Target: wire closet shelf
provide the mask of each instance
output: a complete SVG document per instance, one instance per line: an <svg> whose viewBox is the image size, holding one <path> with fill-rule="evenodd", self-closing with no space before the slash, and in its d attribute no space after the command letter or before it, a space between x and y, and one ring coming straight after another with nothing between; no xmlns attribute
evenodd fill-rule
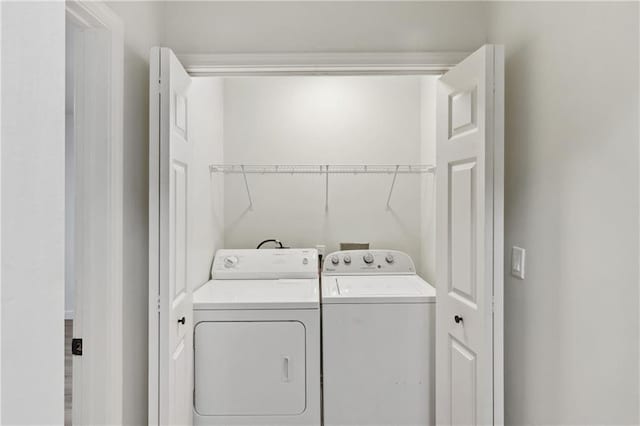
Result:
<svg viewBox="0 0 640 426"><path fill-rule="evenodd" d="M391 200L398 174L435 174L436 167L432 165L422 164L370 165L332 165L328 164L322 165L255 165L233 164L211 164L209 167L210 173L235 174L241 174L243 177L246 191L249 203L249 209L253 210L253 201L247 177L248 174L289 174L293 175L298 174L319 174L325 176L325 210L329 210L329 174L385 174L392 175L392 180L387 199L386 208L391 210Z"/></svg>
<svg viewBox="0 0 640 426"><path fill-rule="evenodd" d="M326 174L409 174L435 173L435 166L426 164L422 164L372 165L333 165L329 164L321 165L252 165L230 164L213 164L209 166L211 173L238 174Z"/></svg>

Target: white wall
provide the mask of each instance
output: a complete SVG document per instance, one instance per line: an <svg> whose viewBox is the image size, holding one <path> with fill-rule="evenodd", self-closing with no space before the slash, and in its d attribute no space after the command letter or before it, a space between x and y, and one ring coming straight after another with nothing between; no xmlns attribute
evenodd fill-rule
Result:
<svg viewBox="0 0 640 426"><path fill-rule="evenodd" d="M506 44L506 102L505 251L508 261L512 244L527 248L527 277L523 282L505 274L505 334L506 424L639 424L638 362L638 71L638 3L527 3L494 3L490 11L490 41Z"/></svg>
<svg viewBox="0 0 640 426"><path fill-rule="evenodd" d="M427 281L435 284L436 280L436 200L435 174L429 174L424 176L421 182L421 213L420 230L421 256L419 273ZM438 76L422 76L421 81L421 120L420 163L425 164L436 164L436 91Z"/></svg>
<svg viewBox="0 0 640 426"><path fill-rule="evenodd" d="M31 3L5 2L2 6L1 36L2 90L1 166L2 246L1 270L2 292L1 346L2 374L1 390L2 424L63 424L64 352L64 295L65 111L64 107L65 49L64 3Z"/></svg>
<svg viewBox="0 0 640 426"><path fill-rule="evenodd" d="M216 250L223 248L224 218L224 177L219 176L215 178L209 172L209 164L224 162L223 127L223 97L224 87L222 78L193 78L189 91L189 102L188 109L190 124L189 129L194 148L191 181L190 186L194 226L190 226L190 247L195 248L190 253L190 265L193 269L190 276L195 289L209 280L212 261Z"/></svg>
<svg viewBox="0 0 640 426"><path fill-rule="evenodd" d="M149 63L150 48L161 43L163 5L159 2L110 2L109 6L123 21L125 29L124 64L124 203L124 260L123 264L124 278L123 284L124 300L123 308L124 340L123 418L126 425L141 425L147 423L148 295L148 193Z"/></svg>
<svg viewBox="0 0 640 426"><path fill-rule="evenodd" d="M189 2L178 1L165 3L165 45L178 53L245 52L253 53L268 52L402 51L423 50L450 50L473 51L486 41L486 7L480 2L368 2L354 1L324 2L290 1L272 2Z"/></svg>
<svg viewBox="0 0 640 426"><path fill-rule="evenodd" d="M225 79L224 110L224 161L233 164L411 164L419 161L421 130L421 82L419 77L266 77ZM420 264L420 175L403 175L398 178L391 202L392 210L385 209L392 175L330 175L329 180L329 210L325 212L324 176L318 175L250 175L249 180L254 209L247 212L248 202L242 175L227 175L225 183L225 248L253 248L263 239L277 238L294 247L314 247L318 244L326 245L328 251L338 250L340 242L370 242L373 248L392 248L408 252Z"/></svg>

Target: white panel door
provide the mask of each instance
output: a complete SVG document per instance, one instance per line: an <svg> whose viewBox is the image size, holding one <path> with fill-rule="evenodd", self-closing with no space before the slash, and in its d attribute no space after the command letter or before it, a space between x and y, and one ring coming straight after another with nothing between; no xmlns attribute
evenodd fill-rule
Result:
<svg viewBox="0 0 640 426"><path fill-rule="evenodd" d="M485 45L440 78L437 89L437 248L436 415L437 425L486 425L502 423L502 247L503 139L503 50L501 46Z"/></svg>
<svg viewBox="0 0 640 426"><path fill-rule="evenodd" d="M150 243L149 262L150 295L149 320L149 425L192 425L193 376L192 371L193 357L192 334L192 288L190 284L189 228L192 224L192 216L189 187L191 179L192 149L189 128L189 101L188 92L191 79L170 49L164 48L153 48L151 52L150 71Z"/></svg>

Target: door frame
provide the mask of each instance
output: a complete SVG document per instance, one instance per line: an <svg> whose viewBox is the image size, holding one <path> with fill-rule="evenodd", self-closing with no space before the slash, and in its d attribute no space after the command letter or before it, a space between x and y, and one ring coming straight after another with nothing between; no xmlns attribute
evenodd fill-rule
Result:
<svg viewBox="0 0 640 426"><path fill-rule="evenodd" d="M258 53L206 54L175 54L185 69L192 77L209 76L259 76L282 75L300 76L306 75L439 75L447 71L473 52L449 51L447 52L388 52L370 53L364 52L342 53L273 53L262 54Z"/></svg>
<svg viewBox="0 0 640 426"><path fill-rule="evenodd" d="M123 115L124 39L124 26L120 18L103 2L86 0L65 0L66 19L83 29L105 30L107 34L109 53L103 75L82 74L86 87L100 81L106 85L107 101L108 154L104 160L107 172L106 182L96 182L83 176L81 169L76 170L76 180L86 180L86 193L100 194L107 199L107 226L89 238L75 237L76 253L81 252L104 256L104 252L91 244L91 240L105 241L108 289L98 303L103 305L99 308L108 314L108 324L105 335L107 352L101 355L105 367L99 371L83 371L80 357L73 357L73 389L100 389L104 398L100 403L104 408L101 412L104 416L87 418L95 401L87 401L83 396L83 392L73 392L73 424L88 424L96 421L105 424L121 424L123 419L123 319ZM82 312L91 308L86 297L75 302L75 321L79 319L81 333L78 337L86 337L89 330L83 330ZM91 123L86 123L83 134L86 138L98 140L101 136L91 131ZM92 102L84 102L79 109L81 115L90 113ZM77 190L75 206L89 201ZM85 158L92 155L91 144L87 143L81 155ZM76 121L77 111L74 115L74 128L78 129L83 124ZM76 228L83 223L81 217L75 217ZM82 288L76 279L76 296ZM76 98L84 96L81 89ZM81 260L74 266L77 272Z"/></svg>
<svg viewBox="0 0 640 426"><path fill-rule="evenodd" d="M210 54L175 54L189 75L193 77L212 76L267 76L280 75L285 76L322 75L440 75L452 68L472 53L463 51L445 51L437 52L422 51L418 52L382 52L324 53ZM493 290L494 294L493 349L494 370L493 401L494 425L504 425L504 297L504 225L502 215L497 215L502 222L494 224L494 228L503 229L498 233L494 232L494 273ZM492 129L494 139L500 143L492 144L500 148L494 154L495 158L504 158L503 148L504 124L494 122L496 127ZM494 187L494 211L503 212L503 189ZM504 114L504 99L495 99L494 111L498 114ZM504 167L503 161L494 163L494 173L503 176ZM501 84L504 80L504 71L501 67L494 76L494 80Z"/></svg>

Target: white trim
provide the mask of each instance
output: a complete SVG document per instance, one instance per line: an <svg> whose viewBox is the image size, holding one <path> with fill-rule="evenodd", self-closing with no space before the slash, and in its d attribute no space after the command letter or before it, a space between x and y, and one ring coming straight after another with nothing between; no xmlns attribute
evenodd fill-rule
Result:
<svg viewBox="0 0 640 426"><path fill-rule="evenodd" d="M2 157L1 153L2 141L1 131L2 127L2 110L1 106L2 102L0 102L0 242L2 242L2 213L2 198L1 194L2 182L1 176L2 166ZM2 420L2 342L2 320L1 322L2 314L2 302L0 304L0 424ZM0 99L2 99L2 46L2 31L0 31ZM2 265L2 244L0 243L0 302L2 301ZM2 26L2 2L0 2L0 29Z"/></svg>
<svg viewBox="0 0 640 426"><path fill-rule="evenodd" d="M109 223L103 235L107 244L108 277L109 290L104 301L109 316L106 339L109 353L104 356L108 361L101 372L92 371L86 381L79 382L74 376L74 388L81 383L85 387L88 382L105 384L105 398L101 402L107 417L99 420L104 424L122 424L123 418L123 314L123 186L123 114L124 26L119 17L104 3L85 0L67 0L66 5L66 17L84 29L107 30L110 55L108 60L109 122L109 151L106 158L108 174L106 187L97 188L102 192L106 192ZM82 392L74 392L74 423L87 424L87 419L77 417L78 413L88 413L90 406L78 411L76 406L83 404ZM81 322L82 300L76 300L75 310L76 322ZM74 362L74 375L76 374L76 362ZM80 245L84 242L80 239L76 242ZM88 400L85 405L93 402ZM90 309L90 305L83 308Z"/></svg>
<svg viewBox="0 0 640 426"><path fill-rule="evenodd" d="M160 395L159 387L161 382L159 337L160 329L160 255L159 251L160 243L160 147L161 101L160 97L161 57L160 48L154 47L150 50L149 97L149 253L148 330L148 425L155 426L160 424Z"/></svg>
<svg viewBox="0 0 640 426"><path fill-rule="evenodd" d="M209 54L181 54L177 55L187 72L193 76L238 75L303 75L324 74L347 75L388 74L442 74L468 56L469 52L390 52L368 53L363 52L341 53L301 53Z"/></svg>
<svg viewBox="0 0 640 426"><path fill-rule="evenodd" d="M124 26L121 20L106 4L99 1L71 0L67 0L65 4L66 8L67 16L75 21L79 26L87 28L102 28L112 31L116 38L124 35Z"/></svg>
<svg viewBox="0 0 640 426"><path fill-rule="evenodd" d="M493 72L493 146L494 152L493 161L494 165L493 190L493 213L494 217L493 232L494 237L493 246L494 253L493 258L494 263L493 270L493 395L494 425L504 425L504 123L504 45L493 45Z"/></svg>

